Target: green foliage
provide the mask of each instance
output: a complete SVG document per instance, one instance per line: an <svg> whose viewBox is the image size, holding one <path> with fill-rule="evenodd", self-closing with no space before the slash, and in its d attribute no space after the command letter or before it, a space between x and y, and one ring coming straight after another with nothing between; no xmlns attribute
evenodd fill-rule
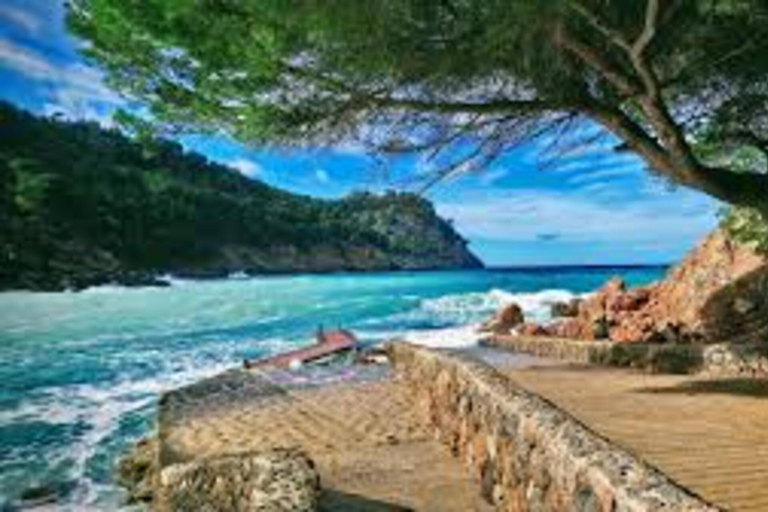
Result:
<svg viewBox="0 0 768 512"><path fill-rule="evenodd" d="M762 0L709 1L617 0L333 0L151 0L133 3L123 0L79 0L69 12L71 30L90 43L88 54L107 69L111 84L150 104L153 124L161 128L224 131L245 141L272 144L303 144L355 138L382 152L428 151L444 175L483 167L514 144L547 134L569 147L575 144L563 134L583 132L585 116L608 129L649 163L649 167L675 182L701 190L727 202L760 207L768 217L768 200L755 188L768 188L768 180L731 176L731 170L704 167L688 146L706 130L715 135L712 151L722 156L736 145L767 151L768 83L768 5ZM596 139L591 135L581 137L580 143Z"/></svg>
<svg viewBox="0 0 768 512"><path fill-rule="evenodd" d="M729 208L723 211L721 225L737 242L751 245L764 254L768 255L768 221L755 210L747 208Z"/></svg>
<svg viewBox="0 0 768 512"><path fill-rule="evenodd" d="M68 123L34 117L0 101L0 222L0 283L29 271L47 273L63 266L77 268L96 258L94 265L153 271L167 271L247 265L227 260L221 251L228 248L261 250L289 247L306 254L321 246L342 251L361 246L393 258L435 254L428 252L463 246L464 242L434 211L430 203L414 195L393 193L378 196L360 193L338 201L326 201L291 194L247 178L229 168L206 160L200 154L186 153L178 143L159 140L134 142L117 131L109 131L89 123ZM258 264L238 270L259 270Z"/></svg>
<svg viewBox="0 0 768 512"><path fill-rule="evenodd" d="M20 159L12 160L7 161L7 165L10 170L6 187L10 196L10 200L15 208L20 212L24 214L34 214L43 202L53 176L41 172L35 168L36 163L32 160Z"/></svg>

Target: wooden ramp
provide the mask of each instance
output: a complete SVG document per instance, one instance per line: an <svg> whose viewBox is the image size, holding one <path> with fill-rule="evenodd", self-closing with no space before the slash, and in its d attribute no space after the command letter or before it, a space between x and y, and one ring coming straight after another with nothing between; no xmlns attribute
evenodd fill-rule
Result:
<svg viewBox="0 0 768 512"><path fill-rule="evenodd" d="M311 346L262 359L244 361L244 367L247 369L273 367L279 367L286 368L296 364L300 365L352 350L356 347L357 341L354 335L349 331L342 329L324 331L320 329L317 335L317 343Z"/></svg>
<svg viewBox="0 0 768 512"><path fill-rule="evenodd" d="M643 458L682 485L722 508L736 512L768 511L768 380L716 380L699 377L650 375L630 371L596 368L559 366L524 370L516 369L504 371L516 382L548 399L606 437Z"/></svg>

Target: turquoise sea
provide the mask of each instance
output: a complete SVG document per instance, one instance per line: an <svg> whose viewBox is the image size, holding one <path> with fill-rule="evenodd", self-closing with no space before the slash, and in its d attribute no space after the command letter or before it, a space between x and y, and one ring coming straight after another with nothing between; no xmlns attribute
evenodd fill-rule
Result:
<svg viewBox="0 0 768 512"><path fill-rule="evenodd" d="M351 327L366 343L401 336L426 345L459 347L476 343L472 326L509 301L517 301L530 319L547 321L549 303L592 291L613 275L620 275L632 284L643 284L662 277L664 268L582 268L578 267L440 272L309 275L193 281L171 279L170 288L142 288L100 287L77 293L0 292L0 510L12 510L22 490L42 485L57 492L58 502L38 510L116 510L124 498L120 489L113 485L112 470L118 455L133 441L151 430L156 399L161 392L239 365L243 358L261 356L311 343L318 325Z"/></svg>

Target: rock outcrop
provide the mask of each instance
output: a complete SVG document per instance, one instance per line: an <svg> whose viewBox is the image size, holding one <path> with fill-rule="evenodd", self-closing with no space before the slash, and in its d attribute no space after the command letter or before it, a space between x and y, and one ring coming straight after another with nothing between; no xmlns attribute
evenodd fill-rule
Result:
<svg viewBox="0 0 768 512"><path fill-rule="evenodd" d="M574 317L578 315L580 306L583 300L578 297L567 302L556 302L551 305L550 310L552 318L567 317Z"/></svg>
<svg viewBox="0 0 768 512"><path fill-rule="evenodd" d="M137 502L148 502L152 500L154 492L153 487L157 471L157 442L155 438L146 438L139 441L119 460L117 470L117 482L128 491L128 498L130 503Z"/></svg>
<svg viewBox="0 0 768 512"><path fill-rule="evenodd" d="M311 461L302 453L295 450L278 450L250 454L240 454L171 465L163 469L159 477L158 498L153 507L160 512L202 511L211 512L246 511L287 512L308 512L316 510L320 492L319 477Z"/></svg>
<svg viewBox="0 0 768 512"><path fill-rule="evenodd" d="M621 279L612 279L594 294L580 303L575 317L557 321L548 325L526 325L518 332L531 336L547 336L591 340L608 340L619 343L630 342L660 343L667 342L705 342L728 341L753 342L768 338L768 260L748 247L736 244L722 231L718 230L709 236L661 281L648 286L629 289Z"/></svg>
<svg viewBox="0 0 768 512"><path fill-rule="evenodd" d="M511 303L502 308L491 318L479 327L479 332L487 332L495 334L508 334L514 328L524 323L525 320L522 308L517 303Z"/></svg>

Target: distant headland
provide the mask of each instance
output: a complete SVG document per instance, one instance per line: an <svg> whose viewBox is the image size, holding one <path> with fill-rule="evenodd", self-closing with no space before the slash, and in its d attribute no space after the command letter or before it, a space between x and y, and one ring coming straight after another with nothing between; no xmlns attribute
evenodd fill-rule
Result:
<svg viewBox="0 0 768 512"><path fill-rule="evenodd" d="M0 289L63 290L109 283L129 285L163 284L154 277L166 273L191 277L221 277L234 273L259 274L270 273L479 268L483 265L448 221L439 217L429 201L414 194L391 192L381 195L360 192L338 200L323 200L289 193L244 176L226 166L209 161L203 156L185 151L178 143L167 141L135 142L116 130L106 130L93 123L70 123L48 118L38 118L7 103L0 103L0 220L4 227L0 235Z"/></svg>

